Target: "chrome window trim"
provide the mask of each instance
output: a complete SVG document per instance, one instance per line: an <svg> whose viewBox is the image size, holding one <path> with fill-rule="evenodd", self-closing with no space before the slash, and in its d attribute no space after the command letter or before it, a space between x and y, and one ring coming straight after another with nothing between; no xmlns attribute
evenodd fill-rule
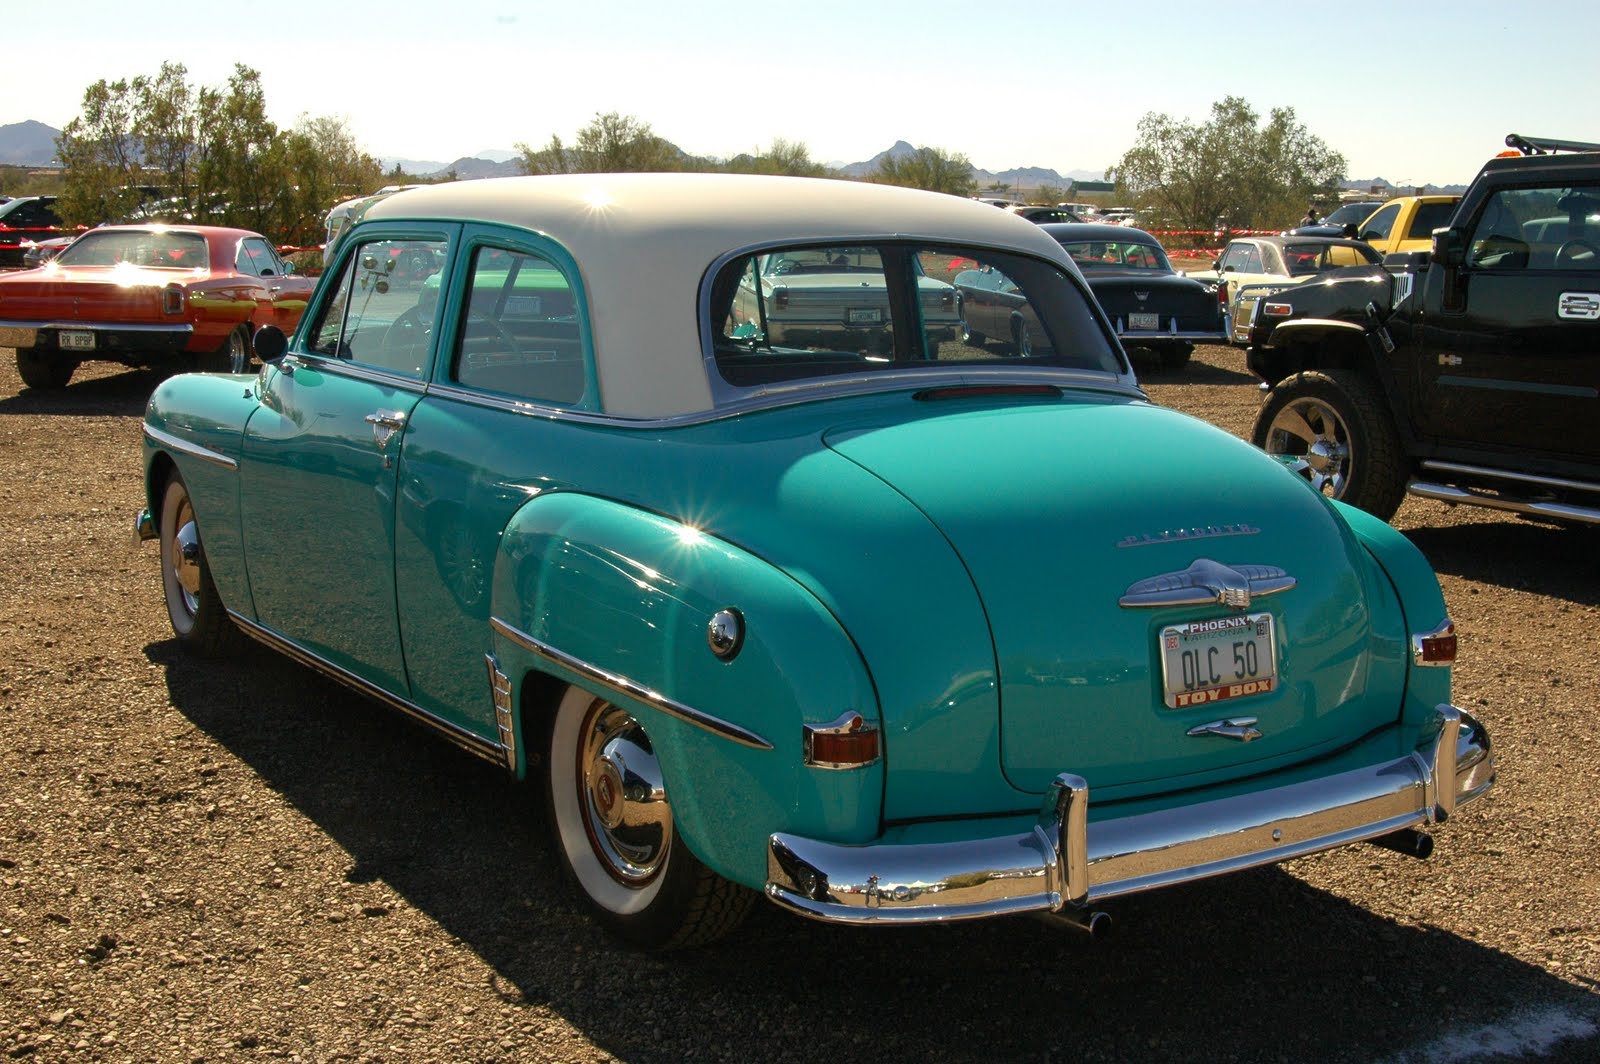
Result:
<svg viewBox="0 0 1600 1064"><path fill-rule="evenodd" d="M294 351L285 355L282 361L289 364L288 372L292 375L294 366L315 369L368 382L391 387L397 390L423 394L428 389L425 377L404 375L377 368L367 364L311 352Z"/></svg>
<svg viewBox="0 0 1600 1064"><path fill-rule="evenodd" d="M190 456L231 471L236 471L239 465L235 459L211 449L184 439L166 431L144 424L141 429L146 438L160 446Z"/></svg>
<svg viewBox="0 0 1600 1064"><path fill-rule="evenodd" d="M494 631L547 662L583 677L625 698L643 703L682 721L739 744L759 750L773 750L773 745L762 737L740 726L686 705L629 678L568 654L496 617L490 617L490 625Z"/></svg>
<svg viewBox="0 0 1600 1064"><path fill-rule="evenodd" d="M228 616L245 634L269 647L398 711L437 732L455 745L472 754L505 767L509 767L505 747L443 719L416 705L295 644L284 637L231 610Z"/></svg>

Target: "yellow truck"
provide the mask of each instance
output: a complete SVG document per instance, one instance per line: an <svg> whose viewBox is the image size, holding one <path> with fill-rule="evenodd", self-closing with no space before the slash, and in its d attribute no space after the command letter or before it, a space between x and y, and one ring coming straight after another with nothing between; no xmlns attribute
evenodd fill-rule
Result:
<svg viewBox="0 0 1600 1064"><path fill-rule="evenodd" d="M1359 223L1356 236L1383 255L1399 252L1430 250L1433 229L1447 226L1461 197L1453 195L1394 196Z"/></svg>

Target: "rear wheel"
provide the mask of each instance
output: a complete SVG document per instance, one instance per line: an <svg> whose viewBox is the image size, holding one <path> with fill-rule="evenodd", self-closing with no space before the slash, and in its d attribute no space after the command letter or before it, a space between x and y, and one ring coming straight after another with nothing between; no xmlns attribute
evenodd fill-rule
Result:
<svg viewBox="0 0 1600 1064"><path fill-rule="evenodd" d="M18 349L16 353L16 362L18 373L24 384L31 388L46 389L59 389L66 386L78 365L76 360L60 358L32 350Z"/></svg>
<svg viewBox="0 0 1600 1064"><path fill-rule="evenodd" d="M1011 326L1012 338L1012 349L1014 354L1019 357L1028 357L1032 355L1032 345L1030 333L1026 321L1018 314L1012 318Z"/></svg>
<svg viewBox="0 0 1600 1064"><path fill-rule="evenodd" d="M703 944L730 932L745 917L755 894L707 869L677 838L670 801L649 739L640 723L626 711L578 687L569 687L560 702L551 731L546 796L552 833L566 873L598 921L620 937L647 949L667 949Z"/></svg>
<svg viewBox="0 0 1600 1064"><path fill-rule="evenodd" d="M159 537L163 593L173 631L181 644L202 656L220 656L235 639L235 628L227 616L210 574L191 500L181 476L174 471L167 482L162 496L159 524Z"/></svg>
<svg viewBox="0 0 1600 1064"><path fill-rule="evenodd" d="M251 360L250 333L248 325L241 324L235 328L207 361L205 368L215 371L239 374L248 372Z"/></svg>
<svg viewBox="0 0 1600 1064"><path fill-rule="evenodd" d="M1393 516L1405 495L1407 467L1399 435L1378 391L1359 373L1332 370L1299 372L1273 386L1259 410L1253 430L1253 442L1271 454L1300 458L1301 471L1320 493L1358 507L1385 520Z"/></svg>

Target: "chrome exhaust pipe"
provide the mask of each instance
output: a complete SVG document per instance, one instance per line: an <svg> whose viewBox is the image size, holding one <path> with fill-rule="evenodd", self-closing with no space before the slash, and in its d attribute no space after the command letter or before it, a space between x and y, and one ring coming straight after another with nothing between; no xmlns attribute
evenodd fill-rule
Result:
<svg viewBox="0 0 1600 1064"><path fill-rule="evenodd" d="M1050 912L1038 914L1044 919L1055 926L1064 926L1087 935L1092 940L1098 941L1109 937L1113 922L1110 914L1097 910L1073 909L1064 909L1057 912Z"/></svg>
<svg viewBox="0 0 1600 1064"><path fill-rule="evenodd" d="M1401 854L1419 859L1427 859L1433 851L1434 841L1432 835L1413 829L1402 829L1389 834L1368 840L1371 844L1392 850Z"/></svg>

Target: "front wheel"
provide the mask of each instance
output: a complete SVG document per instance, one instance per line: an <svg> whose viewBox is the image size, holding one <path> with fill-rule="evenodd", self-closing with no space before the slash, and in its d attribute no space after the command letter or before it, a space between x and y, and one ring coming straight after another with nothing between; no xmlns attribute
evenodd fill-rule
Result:
<svg viewBox="0 0 1600 1064"><path fill-rule="evenodd" d="M164 598L173 630L180 644L204 657L219 656L232 645L235 630L226 613L210 573L191 500L181 476L173 472L163 492L160 510L159 537Z"/></svg>
<svg viewBox="0 0 1600 1064"><path fill-rule="evenodd" d="M621 938L647 949L668 949L707 943L733 930L749 910L755 894L707 869L677 837L671 806L650 739L638 721L628 712L578 687L567 688L551 727L546 796L552 834L566 874L599 922Z"/></svg>
<svg viewBox="0 0 1600 1064"><path fill-rule="evenodd" d="M1386 521L1394 515L1404 496L1408 470L1400 438L1380 393L1359 373L1331 370L1302 372L1284 379L1271 389L1258 412L1252 435L1255 444L1271 454L1299 458L1301 470L1318 492L1360 508Z"/></svg>
<svg viewBox="0 0 1600 1064"><path fill-rule="evenodd" d="M67 385L78 364L75 360L56 357L31 350L17 349L16 362L18 373L24 384L30 388L43 389L60 389Z"/></svg>

